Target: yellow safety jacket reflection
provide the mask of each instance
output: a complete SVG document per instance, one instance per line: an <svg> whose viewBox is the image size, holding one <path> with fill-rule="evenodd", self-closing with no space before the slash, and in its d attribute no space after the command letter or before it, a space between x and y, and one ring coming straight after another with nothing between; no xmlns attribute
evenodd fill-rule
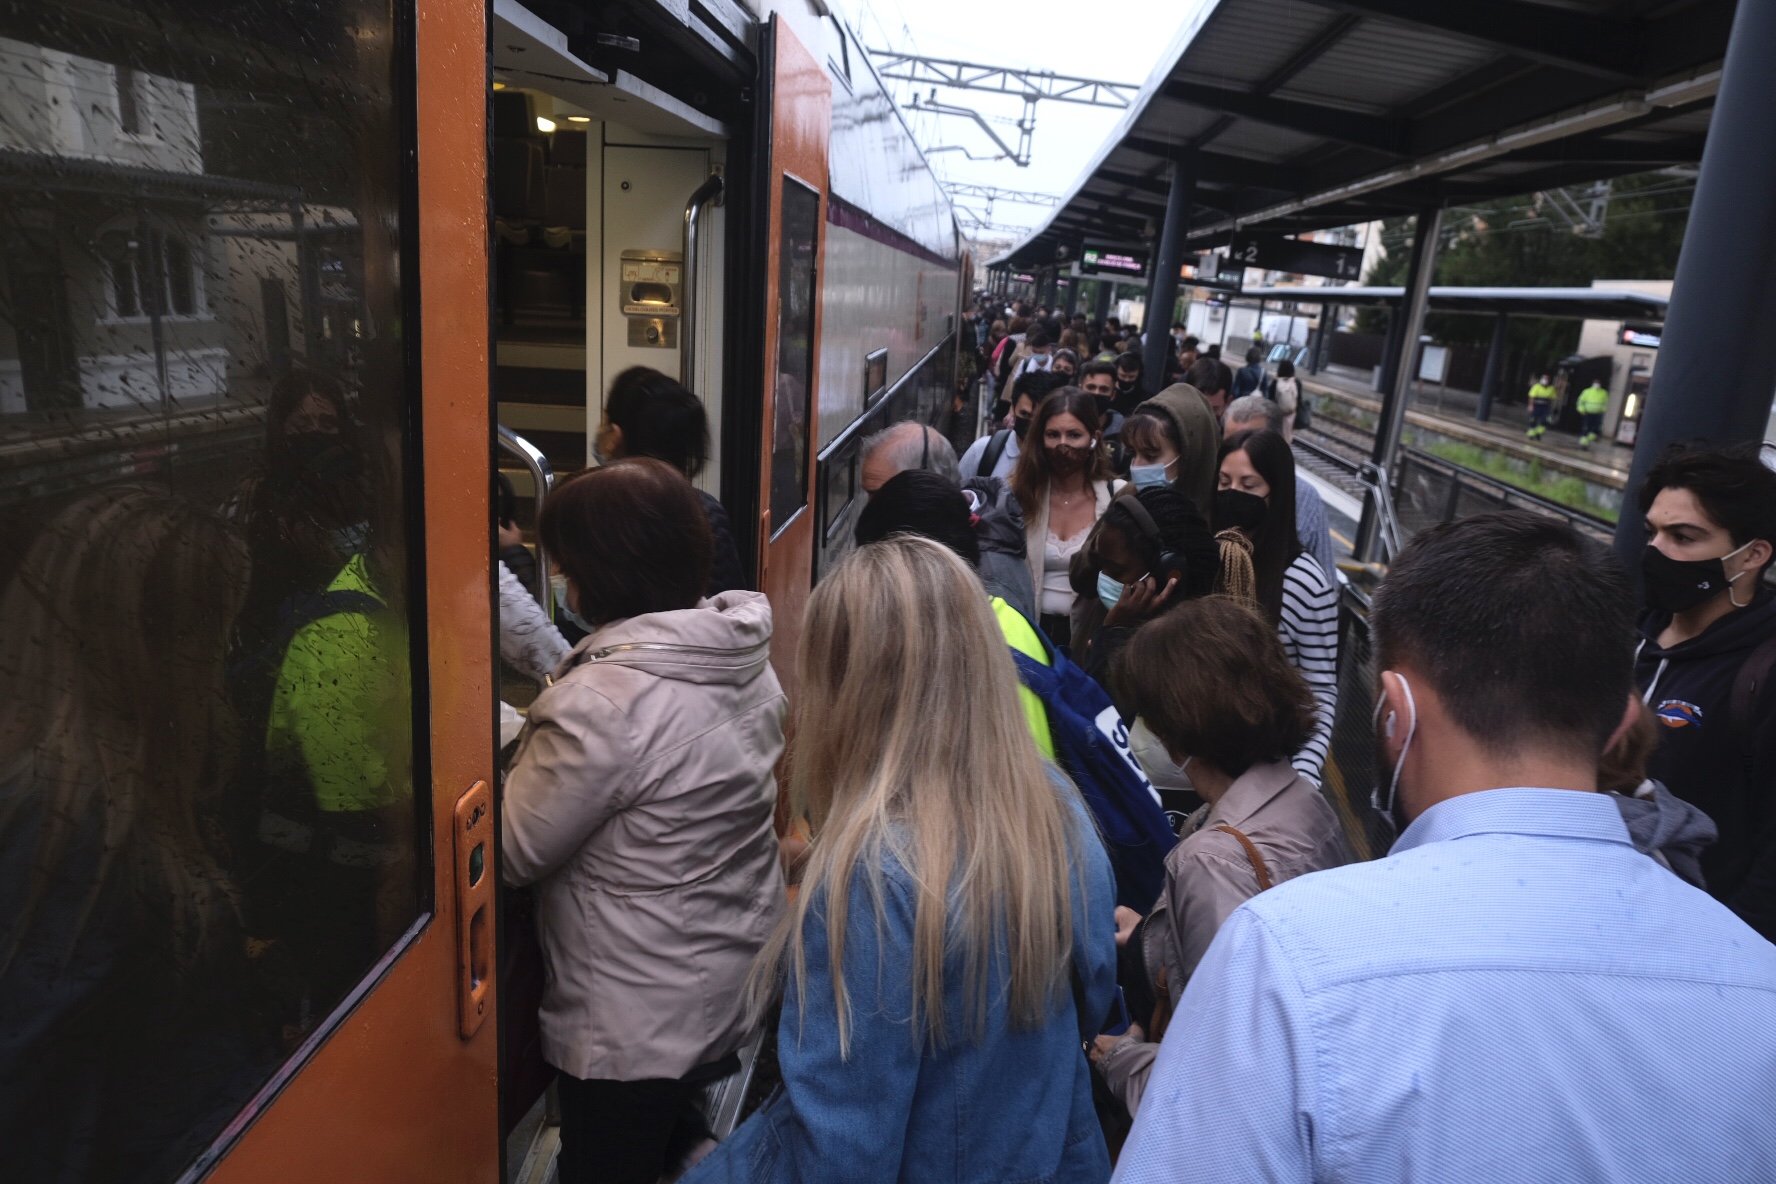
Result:
<svg viewBox="0 0 1776 1184"><path fill-rule="evenodd" d="M1604 412L1608 406L1609 396L1608 391L1600 385L1593 384L1583 389L1577 397L1576 410L1581 414L1598 414Z"/></svg>
<svg viewBox="0 0 1776 1184"><path fill-rule="evenodd" d="M390 616L340 611L303 626L291 640L278 673L266 735L267 764L273 772L300 773L312 787L315 807L328 813L372 811L391 804L401 795L409 778L410 705L403 636ZM326 591L356 591L387 604L370 578L364 556L358 554L335 578Z"/></svg>
<svg viewBox="0 0 1776 1184"><path fill-rule="evenodd" d="M1042 641L1029 621L1000 597L990 597L990 603L1007 645L1045 666L1050 664ZM1055 755L1045 706L1041 698L1020 682L1018 692L1029 729L1044 760L1054 763Z"/></svg>
<svg viewBox="0 0 1776 1184"><path fill-rule="evenodd" d="M1552 400L1556 398L1557 392L1553 386L1538 383L1532 385L1528 393L1528 397L1531 401L1540 400Z"/></svg>

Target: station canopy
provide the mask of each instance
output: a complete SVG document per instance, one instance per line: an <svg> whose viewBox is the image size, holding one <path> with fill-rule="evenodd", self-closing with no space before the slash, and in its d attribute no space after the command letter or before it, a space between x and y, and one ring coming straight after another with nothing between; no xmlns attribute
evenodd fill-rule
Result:
<svg viewBox="0 0 1776 1184"><path fill-rule="evenodd" d="M1075 261L1086 245L1137 250L1158 236L1175 159L1186 160L1195 180L1187 246L1198 251L1227 242L1235 231L1292 234L1699 162L1734 13L1730 0L1206 0L1178 33L1117 128L1046 223L992 264L1028 269Z"/></svg>
<svg viewBox="0 0 1776 1184"><path fill-rule="evenodd" d="M1608 320L1663 321L1670 298L1644 292L1583 287L1485 287L1432 285L1428 290L1429 306L1432 311L1476 313L1504 313L1513 315ZM1245 288L1233 297L1240 303L1266 301L1323 306L1398 306L1404 297L1403 286L1276 286Z"/></svg>

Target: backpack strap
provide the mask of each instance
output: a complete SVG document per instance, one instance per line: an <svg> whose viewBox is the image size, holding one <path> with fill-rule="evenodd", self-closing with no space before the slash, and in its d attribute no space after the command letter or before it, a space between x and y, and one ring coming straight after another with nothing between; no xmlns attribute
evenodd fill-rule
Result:
<svg viewBox="0 0 1776 1184"><path fill-rule="evenodd" d="M990 477L999 460L1005 451L1009 440L1013 433L1012 429L999 429L993 435L978 462L974 477Z"/></svg>
<svg viewBox="0 0 1776 1184"><path fill-rule="evenodd" d="M1231 825L1221 824L1213 828L1232 836L1240 843L1252 865L1261 892L1273 887L1273 881L1266 863L1257 847L1247 835Z"/></svg>
<svg viewBox="0 0 1776 1184"><path fill-rule="evenodd" d="M1752 754L1754 735L1754 711L1759 693L1765 691L1776 669L1776 636L1772 636L1761 643L1741 666L1733 682L1729 700L1729 713L1732 724L1747 758Z"/></svg>

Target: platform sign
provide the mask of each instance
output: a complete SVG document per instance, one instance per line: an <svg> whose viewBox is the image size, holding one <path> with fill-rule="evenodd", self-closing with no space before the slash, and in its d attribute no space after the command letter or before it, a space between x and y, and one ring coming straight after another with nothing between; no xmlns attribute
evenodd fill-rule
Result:
<svg viewBox="0 0 1776 1184"><path fill-rule="evenodd" d="M1191 257L1180 269L1180 280L1194 286L1220 291L1239 292L1243 283L1244 267L1233 262L1226 256L1213 253L1206 253Z"/></svg>
<svg viewBox="0 0 1776 1184"><path fill-rule="evenodd" d="M1087 247L1082 253L1079 263L1079 271L1083 276L1106 275L1138 278L1146 274L1147 256L1143 253L1121 253L1099 248Z"/></svg>
<svg viewBox="0 0 1776 1184"><path fill-rule="evenodd" d="M1253 267L1289 273L1319 275L1341 280L1355 280L1360 278L1364 251L1360 248L1345 247L1267 234L1238 234L1231 242L1228 253L1232 261L1243 267Z"/></svg>
<svg viewBox="0 0 1776 1184"><path fill-rule="evenodd" d="M1626 323L1619 328L1618 343L1627 346L1656 349L1660 347L1663 326L1646 324Z"/></svg>

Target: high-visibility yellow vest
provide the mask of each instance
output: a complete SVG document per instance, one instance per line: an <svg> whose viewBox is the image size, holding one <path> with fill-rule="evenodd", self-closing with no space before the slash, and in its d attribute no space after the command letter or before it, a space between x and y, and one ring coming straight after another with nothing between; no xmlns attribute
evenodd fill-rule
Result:
<svg viewBox="0 0 1776 1184"><path fill-rule="evenodd" d="M1600 414L1606 410L1609 402L1609 393L1605 388L1595 382L1582 390L1577 397L1576 409L1581 414Z"/></svg>
<svg viewBox="0 0 1776 1184"><path fill-rule="evenodd" d="M1531 401L1540 400L1552 400L1556 398L1557 392L1553 386L1539 383L1531 385L1527 396Z"/></svg>
<svg viewBox="0 0 1776 1184"><path fill-rule="evenodd" d="M990 597L990 603L1007 645L1045 666L1050 665L1046 651L1035 629L1024 616L999 597ZM1054 763L1055 755L1045 707L1040 697L1020 682L1018 691L1029 729L1044 760Z"/></svg>

